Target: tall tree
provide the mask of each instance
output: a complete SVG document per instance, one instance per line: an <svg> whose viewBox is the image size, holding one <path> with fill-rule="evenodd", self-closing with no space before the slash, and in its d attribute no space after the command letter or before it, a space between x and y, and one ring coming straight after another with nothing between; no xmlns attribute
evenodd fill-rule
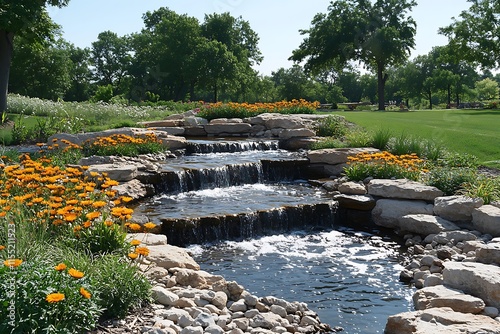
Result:
<svg viewBox="0 0 500 334"><path fill-rule="evenodd" d="M407 14L416 4L416 0L378 0L374 2L367 0L338 0L330 4L327 14L319 13L313 19L310 29L301 30L301 34L308 35L301 44L298 49L294 50L290 59L298 62L306 60L306 69L321 68L334 62L342 66L353 60L362 62L370 69L376 73L378 84L377 90L378 94L379 110L385 110L384 90L387 77L386 70L388 66L400 64L406 60L415 44L416 22Z"/></svg>
<svg viewBox="0 0 500 334"><path fill-rule="evenodd" d="M472 61L478 61L485 68L496 68L500 66L500 2L497 0L468 0L472 4L468 11L463 11L460 15L461 20L455 18L451 25L440 29L440 33L444 34L449 38L451 46L459 51L463 58Z"/></svg>
<svg viewBox="0 0 500 334"><path fill-rule="evenodd" d="M5 111L7 104L7 97L9 76L14 47L14 38L16 34L23 34L29 37L42 39L49 35L53 31L54 25L47 14L46 7L48 5L62 7L67 5L70 0L3 0L0 5L0 102L0 112Z"/></svg>

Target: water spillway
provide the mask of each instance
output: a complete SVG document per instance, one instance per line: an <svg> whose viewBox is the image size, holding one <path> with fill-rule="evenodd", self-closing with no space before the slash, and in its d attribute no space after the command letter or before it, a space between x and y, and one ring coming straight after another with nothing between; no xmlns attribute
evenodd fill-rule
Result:
<svg viewBox="0 0 500 334"><path fill-rule="evenodd" d="M155 186L161 194L142 202L135 209L136 214L147 216L150 221L160 225L170 244L189 247L203 270L222 275L243 285L250 291L260 296L271 295L286 299L306 302L320 315L323 322L345 328L345 333L382 333L388 315L410 310L412 290L398 282L400 269L400 246L388 236L379 237L379 232L348 228L337 209L336 203L324 189L311 186L307 181L308 160L298 153L280 150L275 142L237 141L198 140L190 144L185 155L165 162L162 168L161 178Z"/></svg>

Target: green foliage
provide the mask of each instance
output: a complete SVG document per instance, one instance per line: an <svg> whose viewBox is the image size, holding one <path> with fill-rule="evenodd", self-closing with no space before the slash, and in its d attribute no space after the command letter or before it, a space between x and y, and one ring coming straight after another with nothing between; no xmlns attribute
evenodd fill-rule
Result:
<svg viewBox="0 0 500 334"><path fill-rule="evenodd" d="M92 225L88 227L75 232L76 238L71 238L66 240L68 246L72 246L82 252L96 256L107 254L116 253L124 256L130 251L130 245L126 240L126 232L124 228L116 224L107 225L105 221L101 220L93 223Z"/></svg>
<svg viewBox="0 0 500 334"><path fill-rule="evenodd" d="M472 182L467 182L463 184L463 189L459 190L460 194L473 198L480 198L484 200L484 204L489 204L495 201L500 201L500 178L482 175L480 175Z"/></svg>
<svg viewBox="0 0 500 334"><path fill-rule="evenodd" d="M92 102L99 102L99 101L107 103L112 99L114 94L113 91L113 86L110 84L103 86L98 86L96 91L94 95L91 99Z"/></svg>
<svg viewBox="0 0 500 334"><path fill-rule="evenodd" d="M372 136L367 132L361 129L355 129L348 132L345 137L345 140L348 146L353 147L368 147L371 145L372 141Z"/></svg>
<svg viewBox="0 0 500 334"><path fill-rule="evenodd" d="M452 195L456 194L459 190L463 189L466 184L474 182L476 178L476 172L468 168L458 167L459 168L441 167L435 167L426 175L425 180L426 184L434 186L443 191L446 196Z"/></svg>
<svg viewBox="0 0 500 334"><path fill-rule="evenodd" d="M373 147L382 150L387 150L389 142L392 137L392 134L390 130L386 128L379 128L373 133L371 145Z"/></svg>
<svg viewBox="0 0 500 334"><path fill-rule="evenodd" d="M99 297L102 302L100 306L104 308L104 317L108 318L119 317L123 317L131 308L138 307L142 304L150 301L150 292L151 286L146 277L142 274L137 266L131 264L121 256L110 255L105 257L98 258L95 262L91 274L99 283Z"/></svg>
<svg viewBox="0 0 500 334"><path fill-rule="evenodd" d="M318 120L317 125L315 129L317 135L321 137L329 137L342 138L347 133L348 127L347 123L344 117L337 115L331 115L324 118Z"/></svg>
<svg viewBox="0 0 500 334"><path fill-rule="evenodd" d="M2 265L0 269L0 332L5 333L80 333L93 329L102 312L99 306L99 300L96 296L97 289L94 280L87 276L78 279L70 276L67 269L58 271L53 267L58 264L53 262L49 259L26 261L15 268L10 268ZM53 293L64 294L59 296L63 300L50 302L46 299ZM91 294L84 296L85 292Z"/></svg>
<svg viewBox="0 0 500 334"><path fill-rule="evenodd" d="M90 156L94 155L101 156L122 156L135 157L141 154L159 153L165 151L165 148L162 143L158 141L136 142L126 142L118 143L113 145L103 144L99 142L94 142L90 143L88 142L83 145L83 152L84 156Z"/></svg>
<svg viewBox="0 0 500 334"><path fill-rule="evenodd" d="M442 166L452 168L456 168L458 167L463 168L467 168L475 170L479 165L477 157L471 154L465 153L466 154L452 153L448 153L437 162Z"/></svg>
<svg viewBox="0 0 500 334"><path fill-rule="evenodd" d="M326 149L331 148L340 148L347 147L347 143L337 138L331 137L323 137L318 141L312 144L311 147L312 150Z"/></svg>
<svg viewBox="0 0 500 334"><path fill-rule="evenodd" d="M499 97L499 92L500 90L498 82L495 81L489 78L486 78L482 80L475 83L475 88L478 95L478 99L481 100L487 100L498 99Z"/></svg>

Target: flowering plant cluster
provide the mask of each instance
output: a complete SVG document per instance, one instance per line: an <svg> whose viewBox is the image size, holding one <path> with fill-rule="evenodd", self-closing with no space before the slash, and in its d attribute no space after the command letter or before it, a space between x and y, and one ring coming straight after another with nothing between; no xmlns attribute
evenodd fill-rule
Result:
<svg viewBox="0 0 500 334"><path fill-rule="evenodd" d="M395 155L386 151L375 153L360 153L354 156L348 157L348 166L344 168L344 173L349 179L359 181L369 177L384 179L397 178L406 178L412 180L418 180L421 174L427 172L425 161L414 154Z"/></svg>
<svg viewBox="0 0 500 334"><path fill-rule="evenodd" d="M210 104L206 104L201 107L198 116L211 120L217 118L242 118L255 116L259 114L266 113L300 114L311 114L320 106L319 102L309 102L303 99L297 100L295 99L291 101L284 101L269 103L256 103L252 104L246 103L237 103L233 102L225 103L219 102Z"/></svg>

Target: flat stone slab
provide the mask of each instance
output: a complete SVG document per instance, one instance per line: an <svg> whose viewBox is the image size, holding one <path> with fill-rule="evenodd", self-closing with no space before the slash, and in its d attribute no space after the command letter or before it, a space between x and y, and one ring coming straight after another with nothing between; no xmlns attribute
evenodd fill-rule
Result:
<svg viewBox="0 0 500 334"><path fill-rule="evenodd" d="M450 308L432 308L427 310L421 311L400 313L389 317L384 332L386 334L453 334L476 333L492 334L499 333L499 323L491 318L486 316L455 312Z"/></svg>
<svg viewBox="0 0 500 334"><path fill-rule="evenodd" d="M413 299L414 305L416 310L423 310L438 307L449 307L456 312L469 313L477 314L483 311L485 307L485 303L482 299L469 295L465 294L461 291L448 288L442 285L438 285L436 286L423 288L415 292Z"/></svg>
<svg viewBox="0 0 500 334"><path fill-rule="evenodd" d="M184 268L198 270L201 268L188 253L185 249L178 247L170 245L154 245L148 247L150 251L149 255L148 255L146 259L157 264L157 266L162 267L166 269L177 268Z"/></svg>
<svg viewBox="0 0 500 334"><path fill-rule="evenodd" d="M443 284L451 288L460 290L484 300L487 306L492 306L500 309L500 267L493 265L470 262L459 262L449 261L444 263L443 278Z"/></svg>
<svg viewBox="0 0 500 334"><path fill-rule="evenodd" d="M102 173L106 173L109 178L116 181L121 182L131 181L133 179L137 177L138 171L137 166L125 163L114 163L112 164L106 164L92 165L87 169L86 173L90 173L95 172L102 174Z"/></svg>
<svg viewBox="0 0 500 334"><path fill-rule="evenodd" d="M473 227L484 234L489 234L495 237L500 237L500 208L490 205L484 205L472 211L472 219Z"/></svg>
<svg viewBox="0 0 500 334"><path fill-rule="evenodd" d="M240 134L249 133L251 130L251 125L246 123L223 123L219 124L215 123L216 124L208 124L204 126L205 131L210 135L215 135L224 133L231 134Z"/></svg>
<svg viewBox="0 0 500 334"><path fill-rule="evenodd" d="M485 245L481 245L476 251L476 261L479 262L487 264L493 264L500 265L500 243L490 243Z"/></svg>
<svg viewBox="0 0 500 334"><path fill-rule="evenodd" d="M381 199L376 202L376 206L372 211L372 218L375 224L381 226L391 228L399 228L401 218L406 215L413 214L421 214L432 215L434 206L423 201L387 199Z"/></svg>
<svg viewBox="0 0 500 334"><path fill-rule="evenodd" d="M135 239L141 241L142 244L149 246L167 245L167 239L166 235L157 234L149 233L128 233L127 236L127 240L130 241Z"/></svg>
<svg viewBox="0 0 500 334"><path fill-rule="evenodd" d="M442 218L437 216L425 214L410 214L404 216L399 219L399 227L401 230L426 236L432 234L437 234L444 231L450 231L459 230L459 227L453 223Z"/></svg>
<svg viewBox="0 0 500 334"><path fill-rule="evenodd" d="M338 148L336 149L323 149L310 151L307 156L312 164L328 164L333 165L347 163L349 156L354 156L360 153L373 153L380 152L380 150L373 148Z"/></svg>
<svg viewBox="0 0 500 334"><path fill-rule="evenodd" d="M472 219L472 211L477 208L483 205L484 201L479 198L472 198L464 196L446 196L444 197L439 197L435 198L434 203L434 213L439 216L450 221L455 222L470 222Z"/></svg>
<svg viewBox="0 0 500 334"><path fill-rule="evenodd" d="M430 201L434 201L435 198L443 195L443 192L437 188L432 186L428 186L417 182L404 179L391 180L385 179L375 179L370 181L367 187L368 189L368 194L385 198L393 198L406 199Z"/></svg>
<svg viewBox="0 0 500 334"><path fill-rule="evenodd" d="M338 201L339 207L347 209L357 210L364 211L368 211L372 210L375 206L376 202L372 196L368 195L356 195L340 194L333 197L334 200Z"/></svg>
<svg viewBox="0 0 500 334"><path fill-rule="evenodd" d="M316 133L312 130L305 128L300 128L298 129L284 129L284 130L280 132L279 137L281 139L287 139L299 137L299 138L304 137L312 137L316 135Z"/></svg>

